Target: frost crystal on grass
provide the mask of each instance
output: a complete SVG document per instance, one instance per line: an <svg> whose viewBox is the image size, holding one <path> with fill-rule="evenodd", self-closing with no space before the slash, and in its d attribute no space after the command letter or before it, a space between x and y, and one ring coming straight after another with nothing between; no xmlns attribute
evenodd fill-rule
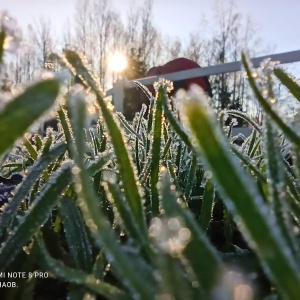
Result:
<svg viewBox="0 0 300 300"><path fill-rule="evenodd" d="M162 87L168 94L172 89L173 91L173 82L172 82L168 80L166 80L162 78L161 77L158 81L153 84L153 86L156 92L158 92L158 90Z"/></svg>

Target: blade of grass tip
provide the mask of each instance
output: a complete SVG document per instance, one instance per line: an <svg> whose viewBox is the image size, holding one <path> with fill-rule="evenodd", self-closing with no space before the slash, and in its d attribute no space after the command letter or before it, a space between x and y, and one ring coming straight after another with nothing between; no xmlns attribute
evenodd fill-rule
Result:
<svg viewBox="0 0 300 300"><path fill-rule="evenodd" d="M182 125L177 118L175 118L171 109L170 103L170 99L168 97L164 97L166 98L163 98L163 102L164 112L167 118L173 129L177 134L189 148L191 148L191 144L189 139L185 131L184 130Z"/></svg>
<svg viewBox="0 0 300 300"><path fill-rule="evenodd" d="M205 184L202 202L201 206L201 210L199 219L199 223L202 229L205 231L207 230L212 219L213 206L215 193L213 183L211 179L207 179Z"/></svg>
<svg viewBox="0 0 300 300"><path fill-rule="evenodd" d="M160 86L158 90L156 99L155 103L153 125L153 141L151 147L151 170L150 174L151 194L151 202L152 216L159 216L159 196L157 188L157 185L159 177L160 161L161 157L162 121L162 106L163 98L167 96L167 92L165 86Z"/></svg>
<svg viewBox="0 0 300 300"><path fill-rule="evenodd" d="M42 155L44 155L48 153L50 148L52 144L53 138L51 130L50 129L47 133L46 137L43 143L42 150Z"/></svg>
<svg viewBox="0 0 300 300"><path fill-rule="evenodd" d="M43 145L41 137L37 134L35 134L34 137L34 142L38 152L39 150L40 152L41 147L42 149L42 143Z"/></svg>
<svg viewBox="0 0 300 300"><path fill-rule="evenodd" d="M75 262L76 267L88 273L92 271L93 264L92 255L92 248L89 241L84 221L82 217L81 213L76 205L74 200L66 197L63 197L60 202L59 211L64 225L64 229L66 238L70 252Z"/></svg>
<svg viewBox="0 0 300 300"><path fill-rule="evenodd" d="M285 169L282 155L280 150L279 141L275 136L276 132L273 128L269 118L266 118L264 131L265 133L265 157L267 164L267 173L268 181L267 181L269 193L269 200L272 206L274 214L276 218L282 233L282 235L285 239L289 247L292 251L294 256L299 263L298 248L296 240L294 239L292 227L291 220L289 220L289 215L290 207L288 206L288 202L286 198L286 193L282 193L284 192L286 183L285 182L286 174L282 171Z"/></svg>
<svg viewBox="0 0 300 300"><path fill-rule="evenodd" d="M182 253L190 263L191 266L197 278L199 284L206 297L203 299L218 299L212 297L216 287L220 284L225 271L224 267L219 256L216 251L211 245L208 240L187 208L187 207L184 208L181 204L177 202L177 196L173 186L171 185L169 176L164 169L160 185L160 192L163 208L164 208L166 217L171 218L179 218L184 222L186 229L191 235L189 240L182 252Z"/></svg>
<svg viewBox="0 0 300 300"><path fill-rule="evenodd" d="M42 175L44 171L51 162L55 159L63 154L66 150L66 144L59 144L54 146L47 155L43 156L38 160L34 164L30 169L28 174L19 187L15 192L15 194L10 202L6 206L0 217L0 236L6 228L9 228L9 225L13 217L16 215L18 207L19 207L22 201L30 191L32 187L40 176Z"/></svg>
<svg viewBox="0 0 300 300"><path fill-rule="evenodd" d="M277 125L285 134L288 139L292 142L300 146L300 138L297 133L292 130L278 115L272 108L270 104L267 101L262 95L257 86L252 75L250 68L245 55L243 53L242 55L242 61L246 71L249 83L257 99L261 106L264 110L266 114L270 116L271 118Z"/></svg>
<svg viewBox="0 0 300 300"><path fill-rule="evenodd" d="M71 122L74 134L76 150L75 149L73 154L75 162L77 166L72 171L75 178L75 189L78 194L78 198L79 206L82 210L85 221L93 236L97 245L102 248L110 262L117 267L117 273L124 284L130 288L132 292L138 294L143 300L152 299L153 291L153 286L149 286L147 280L143 277L147 275L139 271L138 273L139 267L121 248L114 233L110 223L100 209L99 200L93 188L91 180L87 171L85 168L84 155L84 150L85 146L83 140L86 109L82 98L78 98L71 104L72 114Z"/></svg>
<svg viewBox="0 0 300 300"><path fill-rule="evenodd" d="M286 86L292 95L299 101L300 101L300 88L299 84L292 79L283 69L279 68L274 68L274 72L275 76L279 79L282 84Z"/></svg>
<svg viewBox="0 0 300 300"><path fill-rule="evenodd" d="M249 146L247 152L247 156L249 157L254 148L254 146L257 140L257 131L253 130L255 131L252 131L252 133L250 137Z"/></svg>
<svg viewBox="0 0 300 300"><path fill-rule="evenodd" d="M97 100L102 112L102 115L107 127L115 152L123 188L125 193L126 199L134 214L137 222L146 235L147 231L142 199L140 186L135 169L128 151L124 137L112 113L107 106L103 94L99 89L93 78L83 64L78 54L68 49L65 53L66 59L72 67L72 69L80 75L87 81L89 86L96 95Z"/></svg>
<svg viewBox="0 0 300 300"><path fill-rule="evenodd" d="M261 151L260 152L261 146L261 138L258 138L256 141L254 146L253 147L252 151L250 153L249 157L252 158L258 153L259 155Z"/></svg>
<svg viewBox="0 0 300 300"><path fill-rule="evenodd" d="M24 93L7 103L0 113L0 134L1 138L0 149L0 155L6 150L13 145L17 138L21 137L28 127L46 111L53 105L59 91L59 83L55 80L45 80L26 89Z"/></svg>
<svg viewBox="0 0 300 300"><path fill-rule="evenodd" d="M297 265L285 240L282 236L275 218L269 213L270 209L264 202L262 197L259 192L253 179L244 171L242 167L231 154L229 143L222 134L216 121L212 115L207 113L207 109L205 103L201 104L201 99L196 98L186 103L184 107L188 124L193 134L193 140L194 144L203 156L207 165L214 175L213 179L217 182L224 197L225 204L238 223L242 228L246 238L261 260L265 270L271 280L275 283L279 290L286 299L296 299L300 292L300 276L296 267ZM281 270L285 270L284 274Z"/></svg>
<svg viewBox="0 0 300 300"><path fill-rule="evenodd" d="M29 142L28 139L25 138L23 142L24 147L25 147L29 154L32 159L35 160L38 158L38 154L37 150L33 147L32 143Z"/></svg>
<svg viewBox="0 0 300 300"><path fill-rule="evenodd" d="M126 293L120 290L116 287L108 283L106 283L98 279L91 275L85 273L77 269L75 269L65 266L62 262L55 259L51 257L47 249L41 233L37 234L37 243L39 263L43 269L52 273L58 278L65 281L86 287L90 290L109 299L125 299L129 296Z"/></svg>
<svg viewBox="0 0 300 300"><path fill-rule="evenodd" d="M68 162L61 167L61 169L54 173L46 184L43 190L37 197L26 213L22 218L19 218L19 224L15 227L6 240L1 246L0 251L0 262L1 270L3 270L12 262L15 257L22 249L22 248L34 234L38 229L41 226L46 222L53 208L58 202L64 189L71 183L72 174L71 171L71 164Z"/></svg>
<svg viewBox="0 0 300 300"><path fill-rule="evenodd" d="M72 155L70 147L73 143L73 141L72 132L70 126L70 121L67 115L67 114L66 110L62 107L60 107L60 108L58 111L58 115L64 134L67 146L68 146L68 153L70 158L72 158L71 154Z"/></svg>
<svg viewBox="0 0 300 300"><path fill-rule="evenodd" d="M149 100L150 101L152 101L150 100L154 98L154 97L147 87L139 82L140 81L134 81L134 85L135 83L143 92L145 94Z"/></svg>

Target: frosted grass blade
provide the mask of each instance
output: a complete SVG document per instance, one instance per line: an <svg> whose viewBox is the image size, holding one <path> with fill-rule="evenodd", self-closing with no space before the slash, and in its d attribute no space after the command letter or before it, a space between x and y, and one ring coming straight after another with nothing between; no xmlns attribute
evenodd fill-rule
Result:
<svg viewBox="0 0 300 300"><path fill-rule="evenodd" d="M142 233L135 222L134 217L131 212L126 205L126 203L124 200L124 195L120 189L118 184L116 183L112 183L108 181L107 183L106 181L106 187L105 189L107 194L112 197L115 208L116 207L119 214L123 222L126 231L130 237L135 239L139 241L140 245L141 245L145 246L147 242L147 239Z"/></svg>
<svg viewBox="0 0 300 300"><path fill-rule="evenodd" d="M258 101L264 110L266 114L268 114L271 118L284 133L289 140L294 143L300 146L300 138L298 134L287 125L286 124L278 115L272 108L270 104L264 98L258 88L252 76L252 74L249 66L245 56L246 55L242 54L242 61L246 71L248 78L249 83Z"/></svg>
<svg viewBox="0 0 300 300"><path fill-rule="evenodd" d="M258 190L254 181L243 169L229 151L230 146L222 134L216 121L212 115L207 113L207 108L201 103L201 99L193 99L184 105L187 122L193 134L193 143L203 156L207 165L214 175L213 179L217 182L224 197L225 204L231 213L242 227L244 233L252 248L255 250L271 280L275 283L283 296L287 299L296 299L300 292L300 276L297 269L295 261L287 244L282 236L275 218L270 213L270 208L264 203L263 199ZM281 270L285 270L284 274Z"/></svg>
<svg viewBox="0 0 300 300"><path fill-rule="evenodd" d="M112 112L108 108L106 103L104 100L104 96L98 87L93 78L83 64L78 54L70 50L65 50L65 56L68 62L83 79L88 82L88 84L92 90L96 95L97 100L102 112L102 115L107 127L114 148L122 183L127 201L132 210L138 224L141 229L146 234L147 230L146 227L141 194L140 188L136 172L127 149L125 140Z"/></svg>
<svg viewBox="0 0 300 300"><path fill-rule="evenodd" d="M76 267L88 273L92 271L93 264L92 255L92 248L89 241L84 221L80 212L76 205L75 201L71 198L63 197L60 202L59 210L61 215L67 242L71 254L76 264Z"/></svg>
<svg viewBox="0 0 300 300"><path fill-rule="evenodd" d="M275 68L274 71L274 73L281 83L285 85L294 97L300 102L300 86L291 78L290 77L283 69L279 68Z"/></svg>
<svg viewBox="0 0 300 300"><path fill-rule="evenodd" d="M184 130L182 125L179 121L179 120L174 117L176 116L174 116L170 106L170 100L168 97L164 97L166 98L163 98L163 102L164 112L167 118L173 129L188 147L191 148L191 144L189 139L188 136Z"/></svg>
<svg viewBox="0 0 300 300"><path fill-rule="evenodd" d="M171 218L179 218L183 220L186 228L191 232L191 239L184 249L183 254L189 262L205 295L205 299L213 299L212 297L214 290L220 283L220 281L225 270L220 258L214 248L212 247L192 215L190 213L187 208L182 207L177 201L176 193L170 183L170 178L165 171L162 176L160 192L163 209L164 207L166 217Z"/></svg>
<svg viewBox="0 0 300 300"><path fill-rule="evenodd" d="M52 106L59 92L59 83L55 80L45 80L30 87L22 94L18 96L14 99L7 103L0 113L0 134L1 138L0 149L0 154L4 153L7 149L13 145L17 138L21 137L30 125Z"/></svg>
<svg viewBox="0 0 300 300"><path fill-rule="evenodd" d="M38 158L38 153L31 143L25 138L23 142L24 147L25 147L29 154L32 159L35 160Z"/></svg>
<svg viewBox="0 0 300 300"><path fill-rule="evenodd" d="M68 148L68 153L70 158L72 158L71 154L72 156L71 150L70 148L73 143L72 131L71 130L70 125L70 121L67 115L67 112L61 107L58 111L58 115L60 122L61 123L65 138Z"/></svg>
<svg viewBox="0 0 300 300"><path fill-rule="evenodd" d="M210 222L211 222L212 218L213 207L215 192L213 183L211 179L208 179L205 184L203 197L201 206L201 210L199 219L199 223L202 229L205 231L207 230Z"/></svg>
<svg viewBox="0 0 300 300"><path fill-rule="evenodd" d="M162 132L162 108L163 98L167 97L166 91L164 87L160 87L157 94L156 100L154 104L154 108L153 131L153 141L151 147L151 170L150 174L151 194L151 208L152 216L159 216L159 196L157 188L158 179L159 177L159 173L161 154Z"/></svg>
<svg viewBox="0 0 300 300"><path fill-rule="evenodd" d="M76 150L73 154L76 166L73 170L76 188L78 195L78 200L79 206L83 213L86 224L90 230L93 237L97 245L102 248L106 256L109 258L110 262L116 266L118 275L125 285L129 287L133 293L138 294L143 299L148 300L152 299L153 291L153 286L149 286L146 279L148 274L139 271L140 267L124 252L117 241L117 239L109 222L101 210L97 196L95 193L89 174L85 168L84 155L85 148L84 139L84 130L86 107L82 98L79 98L71 104L72 114L71 122L74 134Z"/></svg>
<svg viewBox="0 0 300 300"><path fill-rule="evenodd" d="M284 192L283 194L284 187L286 183L286 175L283 171L285 168L283 160L280 149L278 137L274 135L276 134L269 118L266 118L264 131L265 133L265 157L267 164L267 171L269 198L273 210L283 236L287 242L288 246L292 251L295 258L296 259L299 251L296 240L294 239L292 227L291 220L289 220L289 212L288 201Z"/></svg>
<svg viewBox="0 0 300 300"><path fill-rule="evenodd" d="M192 190L194 186L195 178L197 167L197 159L196 155L193 155L190 165L188 174L185 187L185 195L186 199L190 199L189 198L192 192Z"/></svg>
<svg viewBox="0 0 300 300"><path fill-rule="evenodd" d="M258 133L262 134L262 131L259 125L254 121L246 114L240 111L234 110L228 110L226 113L233 116L241 118L250 124Z"/></svg>
<svg viewBox="0 0 300 300"><path fill-rule="evenodd" d="M17 210L21 203L25 196L26 197L37 180L43 173L51 162L58 157L64 154L66 150L66 144L59 144L54 146L47 155L43 156L38 160L34 164L30 169L29 173L16 191L14 196L10 202L7 205L1 215L0 220L0 236L4 230L8 227L12 219L16 214Z"/></svg>
<svg viewBox="0 0 300 300"><path fill-rule="evenodd" d="M66 281L72 283L86 287L92 291L109 299L126 299L127 295L122 291L117 288L94 277L79 270L75 269L65 266L62 262L55 259L51 257L47 250L41 234L39 233L37 238L38 246L38 255L40 263L44 270L52 272L56 277Z"/></svg>
<svg viewBox="0 0 300 300"><path fill-rule="evenodd" d="M52 174L49 180L45 185L43 190L36 198L32 205L31 205L23 218L19 220L20 222L13 230L6 240L1 246L0 251L0 262L1 270L3 271L22 249L28 241L47 220L53 208L58 202L64 189L71 183L72 176L70 163L65 163L58 171Z"/></svg>

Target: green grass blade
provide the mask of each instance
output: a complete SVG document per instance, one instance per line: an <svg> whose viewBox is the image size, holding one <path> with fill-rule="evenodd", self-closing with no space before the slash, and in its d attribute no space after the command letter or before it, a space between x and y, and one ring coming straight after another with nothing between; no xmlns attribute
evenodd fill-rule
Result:
<svg viewBox="0 0 300 300"><path fill-rule="evenodd" d="M29 142L28 139L25 138L23 142L24 147L25 147L29 154L32 159L35 160L38 158L38 154L37 150L33 147L32 143Z"/></svg>
<svg viewBox="0 0 300 300"><path fill-rule="evenodd" d="M60 122L62 126L63 131L68 148L68 153L70 158L72 158L71 154L72 156L71 150L70 148L73 143L72 131L71 130L70 125L70 121L67 115L67 114L66 110L62 107L58 110L58 115Z"/></svg>
<svg viewBox="0 0 300 300"><path fill-rule="evenodd" d="M158 193L157 186L159 175L160 161L161 157L162 129L162 108L163 98L167 98L167 94L165 89L162 85L158 91L155 103L154 111L153 128L153 141L151 147L151 170L150 174L151 192L151 202L152 216L159 216L159 197Z"/></svg>
<svg viewBox="0 0 300 300"><path fill-rule="evenodd" d="M207 179L206 183L205 184L203 197L202 202L200 215L199 219L199 223L202 229L205 231L207 230L210 222L211 222L212 218L213 207L215 192L213 183L211 179Z"/></svg>
<svg viewBox="0 0 300 300"><path fill-rule="evenodd" d="M288 126L272 108L270 104L264 98L258 88L252 76L252 74L249 66L245 56L246 55L242 54L242 61L246 71L248 78L249 83L257 99L261 106L264 110L284 133L286 137L290 139L290 141L300 146L300 139L299 135Z"/></svg>
<svg viewBox="0 0 300 300"><path fill-rule="evenodd" d="M185 187L185 196L187 200L188 200L192 192L193 187L194 187L196 171L197 169L197 156L195 155L193 155L192 158L190 165L189 170Z"/></svg>
<svg viewBox="0 0 300 300"><path fill-rule="evenodd" d="M129 236L139 241L140 245L145 245L145 244L147 240L146 238L139 229L135 221L134 217L126 204L124 200L124 195L121 190L118 184L116 183L112 183L108 181L105 188L106 192L111 199L113 200L113 204L116 208L123 222L125 229Z"/></svg>
<svg viewBox="0 0 300 300"><path fill-rule="evenodd" d="M185 112L189 126L193 134L193 140L195 145L205 159L207 165L214 175L214 179L218 184L224 196L224 201L231 213L242 226L243 232L247 238L251 246L256 252L270 278L276 285L282 294L287 299L296 299L300 292L300 277L295 262L290 254L290 250L284 239L281 235L277 224L269 209L264 202L253 180L243 169L229 151L230 146L220 131L219 126L212 115L208 114L204 102L203 105L199 99L194 99L185 104ZM281 270L285 270L284 274Z"/></svg>
<svg viewBox="0 0 300 300"><path fill-rule="evenodd" d="M47 134L47 135L43 144L42 151L42 155L44 155L48 153L50 148L52 144L53 139L52 134L52 133L50 130Z"/></svg>
<svg viewBox="0 0 300 300"><path fill-rule="evenodd" d="M152 299L153 287L148 285L147 280L143 280L146 275L142 272L138 272L140 266L136 265L132 259L124 252L117 241L117 239L109 222L101 210L99 200L96 195L88 172L85 168L84 155L85 146L84 141L84 130L86 108L82 98L78 98L71 104L72 114L71 122L74 134L76 150L73 154L77 167L72 170L76 181L75 189L78 194L78 198L79 206L82 210L85 221L93 236L97 245L102 248L107 257L108 256L117 269L117 273L120 277L120 281L126 279L125 283L133 292L138 294L143 300Z"/></svg>
<svg viewBox="0 0 300 300"><path fill-rule="evenodd" d="M132 125L128 123L123 114L119 112L116 112L117 116L119 119L121 123L128 131L130 133L137 138L139 142L143 145L143 143L142 139L138 133L139 132L137 132L133 129Z"/></svg>
<svg viewBox="0 0 300 300"><path fill-rule="evenodd" d="M58 144L50 150L50 152L46 155L37 160L34 164L30 169L29 173L24 180L20 186L16 191L14 196L10 202L7 205L1 215L0 220L0 234L2 234L4 229L8 228L12 218L16 215L18 207L19 207L22 201L30 191L32 187L40 176L41 176L51 162L58 157L64 154L66 150L66 144Z"/></svg>
<svg viewBox="0 0 300 300"><path fill-rule="evenodd" d="M285 239L289 247L292 251L295 256L298 252L298 247L293 235L291 220L289 220L289 211L290 209L287 204L288 202L286 193L283 193L284 188L286 183L286 175L284 171L285 168L282 155L281 154L279 141L277 136L275 136L276 133L268 117L267 119L266 117L264 130L265 134L265 157L267 164L267 174L268 182L267 180L269 195L269 200L272 206L274 214L280 227L282 235Z"/></svg>
<svg viewBox="0 0 300 300"><path fill-rule="evenodd" d="M163 207L164 208L166 217L171 218L177 218L182 219L186 228L191 232L191 239L185 247L183 251L183 254L190 263L193 270L202 289L206 296L206 299L211 299L214 290L218 285L224 273L224 267L216 251L210 244L208 240L187 208L182 207L177 201L176 193L170 183L170 177L165 173L162 177L160 193Z"/></svg>
<svg viewBox="0 0 300 300"><path fill-rule="evenodd" d="M191 144L189 139L188 136L184 130L182 125L179 121L179 120L174 117L176 116L174 116L170 106L170 99L167 97L166 96L163 100L163 102L164 112L167 118L173 129L186 145L190 148L191 148Z"/></svg>
<svg viewBox="0 0 300 300"><path fill-rule="evenodd" d="M0 134L1 138L0 149L0 154L4 153L7 149L13 145L17 138L21 137L28 127L46 111L52 106L59 92L59 83L55 80L45 80L30 87L22 94L18 96L7 104L0 112Z"/></svg>
<svg viewBox="0 0 300 300"><path fill-rule="evenodd" d="M258 140L257 135L257 131L253 131L250 137L248 138L250 139L249 142L249 146L247 152L247 156L251 156L250 155L252 152L254 148L256 141Z"/></svg>
<svg viewBox="0 0 300 300"><path fill-rule="evenodd" d="M71 182L72 176L70 163L65 163L58 171L52 174L49 180L45 185L43 190L33 203L24 216L18 221L20 222L2 245L0 249L0 264L2 272L15 257L22 249L22 248L39 228L41 226L46 222L53 208L59 200L63 191Z"/></svg>
<svg viewBox="0 0 300 300"><path fill-rule="evenodd" d="M253 173L259 180L263 182L267 182L267 180L265 176L261 171L260 169L255 166L250 158L241 152L232 145L231 149L234 154L242 161L245 166L249 168L249 170L253 172Z"/></svg>
<svg viewBox="0 0 300 300"><path fill-rule="evenodd" d="M106 152L101 152L101 154L97 156L95 160L89 163L87 167L88 170L90 175L93 176L98 172L106 165L110 162L113 157L113 152L111 151L104 151Z"/></svg>
<svg viewBox="0 0 300 300"><path fill-rule="evenodd" d="M117 288L94 277L79 270L75 269L65 266L62 262L55 259L51 257L46 247L41 234L39 234L37 239L38 243L38 252L39 262L45 271L49 271L54 274L57 278L61 279L67 282L73 283L77 285L81 285L98 294L108 298L109 299L125 299L126 294L122 291Z"/></svg>
<svg viewBox="0 0 300 300"><path fill-rule="evenodd" d="M90 87L95 94L99 105L101 109L103 118L106 124L114 148L119 170L126 199L134 214L139 227L146 233L147 232L140 188L136 172L127 148L124 137L112 113L107 106L106 102L104 100L104 96L82 62L78 54L72 51L68 50L65 53L66 60L70 63L77 73L83 77L88 83Z"/></svg>
<svg viewBox="0 0 300 300"><path fill-rule="evenodd" d="M294 97L299 101L300 101L300 86L291 78L290 77L283 69L279 68L275 68L274 71L274 73L281 83L285 85Z"/></svg>
<svg viewBox="0 0 300 300"><path fill-rule="evenodd" d="M63 224L66 238L70 252L76 264L76 267L88 273L92 271L93 264L92 255L92 248L89 241L84 221L80 212L76 205L74 200L66 197L61 199L59 209Z"/></svg>

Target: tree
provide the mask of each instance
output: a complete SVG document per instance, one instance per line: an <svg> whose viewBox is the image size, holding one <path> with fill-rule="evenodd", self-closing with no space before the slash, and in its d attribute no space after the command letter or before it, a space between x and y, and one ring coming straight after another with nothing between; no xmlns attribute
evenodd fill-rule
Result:
<svg viewBox="0 0 300 300"><path fill-rule="evenodd" d="M127 67L123 72L127 79L130 80L136 79L138 78L145 77L147 69L147 67L144 62L142 58L141 49L135 50L137 49L131 48L130 53L127 57L128 62Z"/></svg>
<svg viewBox="0 0 300 300"><path fill-rule="evenodd" d="M31 25L28 26L29 34L31 41L32 41L35 48L38 61L39 65L43 68L45 67L50 55L54 50L53 34L51 28L51 23L49 19L46 19L42 17L37 21L35 21L33 26Z"/></svg>

